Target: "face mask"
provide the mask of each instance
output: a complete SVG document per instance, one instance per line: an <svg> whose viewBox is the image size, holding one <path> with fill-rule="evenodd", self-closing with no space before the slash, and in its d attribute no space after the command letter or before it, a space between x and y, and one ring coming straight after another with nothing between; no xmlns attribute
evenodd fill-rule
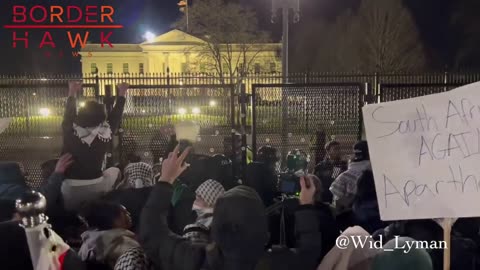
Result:
<svg viewBox="0 0 480 270"><path fill-rule="evenodd" d="M205 215L206 214L213 213L213 209L209 208L202 208L194 204L192 208L192 210L196 212L197 216L197 217L201 217Z"/></svg>

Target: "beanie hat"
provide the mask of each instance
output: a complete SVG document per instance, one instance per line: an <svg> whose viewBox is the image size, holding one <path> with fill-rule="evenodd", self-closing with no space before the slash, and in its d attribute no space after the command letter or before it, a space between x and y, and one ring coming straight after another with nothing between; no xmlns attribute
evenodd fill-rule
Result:
<svg viewBox="0 0 480 270"><path fill-rule="evenodd" d="M197 195L203 199L209 206L213 207L215 204L218 198L222 196L225 192L225 190L223 186L218 182L210 179L206 181L199 186L196 191L196 195Z"/></svg>
<svg viewBox="0 0 480 270"><path fill-rule="evenodd" d="M414 239L406 237L399 237L399 238L391 240L386 244L382 247L386 250L394 250L392 251L385 251L378 254L374 259L372 263L371 270L382 270L386 269L393 270L414 269L419 270L432 270L433 268L431 257L425 249L419 249L413 248L407 252L405 252L406 242L410 242L413 243Z"/></svg>
<svg viewBox="0 0 480 270"><path fill-rule="evenodd" d="M360 141L356 143L353 148L354 152L354 156L353 161L356 162L367 160L370 160L369 153L368 145L367 141Z"/></svg>
<svg viewBox="0 0 480 270"><path fill-rule="evenodd" d="M255 263L263 254L268 238L268 223L264 205L258 194L251 188L244 186L238 186L226 192L223 196L219 198L214 211L211 233L212 240L217 244L225 258L230 260Z"/></svg>

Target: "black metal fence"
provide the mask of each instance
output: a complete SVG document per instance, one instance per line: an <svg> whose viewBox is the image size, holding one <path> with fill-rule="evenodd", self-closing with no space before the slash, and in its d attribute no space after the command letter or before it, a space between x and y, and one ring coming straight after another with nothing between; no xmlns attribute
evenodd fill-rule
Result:
<svg viewBox="0 0 480 270"><path fill-rule="evenodd" d="M327 141L335 139L345 146L344 151L349 153L351 147L361 136L361 109L364 103L365 91L365 84L353 83L323 83L301 84L253 84L252 101L252 146L254 154L259 146L271 145L281 150L283 158L289 150L302 149L310 156L310 165L313 166L323 158L324 154L323 147Z"/></svg>
<svg viewBox="0 0 480 270"><path fill-rule="evenodd" d="M384 102L446 91L459 86L480 80L480 74L456 74L452 73L379 75L375 74L308 74L303 73L289 75L289 85L282 84L281 74L251 74L228 81L237 83L225 85L220 77L210 74L96 74L49 76L44 75L26 76L0 76L0 118L12 118L8 129L0 135L0 160L14 160L23 162L34 186L41 180L40 163L59 155L62 143L60 127L69 80L83 80L85 91L76 104L81 107L86 100L93 99L110 103L109 93L115 95L115 85L125 81L132 86L126 105L123 123L113 146L112 157L117 161L129 153L137 153L146 161L154 163L164 150L168 141L166 137L172 124L184 120L192 120L198 122L201 128L196 143L196 151L208 155L228 152L228 148L239 144L234 139L241 135L245 153L245 145L251 145L256 148L267 143L278 147L284 152L294 148L300 148L310 154L312 164L323 157L323 144L333 138L344 143L344 151L348 153L353 143L361 134L361 108L365 102Z"/></svg>

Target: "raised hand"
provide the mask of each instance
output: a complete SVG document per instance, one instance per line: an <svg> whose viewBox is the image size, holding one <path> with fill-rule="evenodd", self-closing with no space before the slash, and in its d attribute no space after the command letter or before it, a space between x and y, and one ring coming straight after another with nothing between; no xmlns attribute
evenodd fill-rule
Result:
<svg viewBox="0 0 480 270"><path fill-rule="evenodd" d="M179 157L179 150L180 148L178 144L174 151L170 153L167 159L163 160L162 165L160 181L163 182L167 182L173 184L178 177L188 168L189 164L184 162L186 158L190 151L190 147L184 150L182 154Z"/></svg>
<svg viewBox="0 0 480 270"><path fill-rule="evenodd" d="M314 203L314 195L315 197L316 188L312 180L307 176L305 176L300 178L301 191L300 193L299 200L301 205L313 205Z"/></svg>
<svg viewBox="0 0 480 270"><path fill-rule="evenodd" d="M68 82L69 86L69 97L75 96L78 93L82 90L82 82L80 81L70 81Z"/></svg>
<svg viewBox="0 0 480 270"><path fill-rule="evenodd" d="M64 174L66 170L70 167L70 165L74 162L73 157L71 154L67 153L67 154L62 155L58 161L55 168L55 173L57 173Z"/></svg>
<svg viewBox="0 0 480 270"><path fill-rule="evenodd" d="M127 93L129 88L129 84L124 82L122 83L117 86L118 88L118 96L120 96L125 97Z"/></svg>

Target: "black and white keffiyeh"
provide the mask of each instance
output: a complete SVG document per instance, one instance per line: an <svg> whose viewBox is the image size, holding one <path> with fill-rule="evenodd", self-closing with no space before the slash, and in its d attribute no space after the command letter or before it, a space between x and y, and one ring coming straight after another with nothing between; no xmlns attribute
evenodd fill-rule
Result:
<svg viewBox="0 0 480 270"><path fill-rule="evenodd" d="M74 123L73 126L74 132L75 134L82 142L91 146L92 142L97 138L105 142L109 142L112 138L112 132L110 126L107 122L103 122L103 123L96 127L88 128L84 128Z"/></svg>
<svg viewBox="0 0 480 270"><path fill-rule="evenodd" d="M152 267L144 252L141 248L132 248L127 251L122 255L119 257L115 265L114 270L145 270L152 269Z"/></svg>
<svg viewBox="0 0 480 270"><path fill-rule="evenodd" d="M130 188L141 188L151 186L153 186L153 171L152 166L144 162L134 162L136 163L131 163L125 167L124 172L125 177L124 181L126 185Z"/></svg>

